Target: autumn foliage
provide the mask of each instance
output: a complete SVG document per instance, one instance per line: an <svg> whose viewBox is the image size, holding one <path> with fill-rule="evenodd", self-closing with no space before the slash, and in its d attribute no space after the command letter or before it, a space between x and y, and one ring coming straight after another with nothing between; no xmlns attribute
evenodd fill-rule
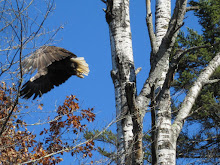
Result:
<svg viewBox="0 0 220 165"><path fill-rule="evenodd" d="M94 109L80 110L78 100L75 96L71 95L66 97L66 99L62 105L58 107L55 117L54 116L51 120L48 116L48 121L40 128L44 129L38 134L35 134L28 130L28 124L24 120L20 118L19 113L24 105L18 103L15 105L13 100L16 95L15 87L5 87L7 86L4 82L0 86L0 120L1 130L10 111L13 110L13 114L8 121L4 130L0 138L0 164L31 164L34 162L40 164L56 164L62 161L61 155L65 152L70 152L73 157L76 154L81 154L83 157L92 156L92 152L94 149L94 144L93 139L87 140L83 139L82 137L83 132L86 131L87 123L95 121L95 115L92 110ZM38 108L39 112L43 107L43 104L39 104Z"/></svg>

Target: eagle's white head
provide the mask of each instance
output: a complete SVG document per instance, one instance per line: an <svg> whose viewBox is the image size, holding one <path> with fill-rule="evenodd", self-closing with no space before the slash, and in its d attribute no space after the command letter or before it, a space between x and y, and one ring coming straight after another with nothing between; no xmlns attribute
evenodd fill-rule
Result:
<svg viewBox="0 0 220 165"><path fill-rule="evenodd" d="M84 57L79 57L75 58L71 58L71 61L75 63L77 63L77 69L76 67L77 72L76 76L81 77L79 78L84 78L84 75L88 76L89 72L90 72L89 67L85 60L84 61Z"/></svg>

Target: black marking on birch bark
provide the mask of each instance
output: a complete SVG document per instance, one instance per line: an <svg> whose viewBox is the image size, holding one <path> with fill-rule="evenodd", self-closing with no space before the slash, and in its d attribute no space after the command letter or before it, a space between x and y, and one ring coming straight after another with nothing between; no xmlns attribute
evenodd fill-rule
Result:
<svg viewBox="0 0 220 165"><path fill-rule="evenodd" d="M156 64L156 51L155 53L152 51L151 50L150 61L151 66L153 66L157 65ZM151 67L151 71L153 68Z"/></svg>
<svg viewBox="0 0 220 165"><path fill-rule="evenodd" d="M127 81L126 76L125 69L125 65L126 65L124 61L125 61L123 57L123 55L119 54L116 52L115 59L114 59L115 61L117 70L112 72L112 77L114 82L117 81L118 81L119 84L118 84L121 89L120 95L121 103L122 103L121 108L121 115L127 115L129 110L127 106L127 103L125 96L126 98L125 94L126 94L124 90L126 81Z"/></svg>
<svg viewBox="0 0 220 165"><path fill-rule="evenodd" d="M119 10L120 8L119 12L120 10L120 15L122 15L118 18L121 18L120 23L121 21L121 25L124 29L125 28L129 26L126 24L126 11L124 7L127 5L123 4L126 2L123 1L120 5L120 6ZM121 9L122 8L124 9Z"/></svg>
<svg viewBox="0 0 220 165"><path fill-rule="evenodd" d="M151 110L151 125L152 129L151 134L151 144L152 160L152 164L156 164L157 160L156 151L156 135L157 131L156 124L156 113L155 111L156 103L155 99L156 101L155 94L155 84L153 84L151 88L151 94L150 92L151 98L151 102L150 106Z"/></svg>
<svg viewBox="0 0 220 165"><path fill-rule="evenodd" d="M126 82L125 91L126 91L126 95L128 106L129 112L132 116L133 126L133 134L135 135L133 138L133 142L134 144L132 150L133 151L132 156L132 164L143 164L143 158L142 141L143 133L142 135L143 125L143 118L141 113L139 110L139 109L136 104L136 95L137 97L136 88L136 83L134 82Z"/></svg>
<svg viewBox="0 0 220 165"><path fill-rule="evenodd" d="M135 73L134 64L126 58L126 56L119 54L120 55L116 55L115 60L115 61L117 65L118 72L117 75L118 73L117 77L119 81L120 80L121 83L126 82L135 82L135 77L132 77L132 75L135 76ZM127 76L130 75L129 77Z"/></svg>
<svg viewBox="0 0 220 165"><path fill-rule="evenodd" d="M158 150L165 149L173 149L172 144L168 141L165 142L160 145L158 145Z"/></svg>
<svg viewBox="0 0 220 165"><path fill-rule="evenodd" d="M132 113L136 113L135 111L139 110L138 109L136 106L136 99L135 101L136 97L136 90L135 83L133 82L127 82L125 87L126 95L127 100L129 109L131 111L131 115Z"/></svg>
<svg viewBox="0 0 220 165"><path fill-rule="evenodd" d="M119 78L118 71L114 70L110 70L112 71L110 72L113 83L115 84L115 81L118 80L119 80Z"/></svg>
<svg viewBox="0 0 220 165"><path fill-rule="evenodd" d="M155 99L156 101L155 96L155 85L154 83L151 87L151 90L150 95L151 101L150 108L155 108Z"/></svg>
<svg viewBox="0 0 220 165"><path fill-rule="evenodd" d="M124 71L124 67L123 60L124 62L123 55L119 54L120 55L116 55L116 59L115 59L118 70L118 79L120 83L127 81L126 80L125 74Z"/></svg>
<svg viewBox="0 0 220 165"><path fill-rule="evenodd" d="M112 11L113 7L113 0L107 0L106 2L107 8L105 12L106 12L106 20L109 25L110 23L113 19L113 15Z"/></svg>

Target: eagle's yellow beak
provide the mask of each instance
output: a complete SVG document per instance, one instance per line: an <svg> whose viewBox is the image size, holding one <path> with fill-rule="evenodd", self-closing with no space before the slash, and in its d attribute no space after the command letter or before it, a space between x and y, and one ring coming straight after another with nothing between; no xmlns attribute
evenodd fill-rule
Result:
<svg viewBox="0 0 220 165"><path fill-rule="evenodd" d="M71 61L75 62L76 64L77 62L77 66L76 70L77 70L76 76L80 78L84 78L84 75L88 76L89 72L89 68L87 63L86 62L83 57L78 57L76 58L71 58Z"/></svg>
<svg viewBox="0 0 220 165"><path fill-rule="evenodd" d="M84 73L86 76L85 70L84 70L81 68L77 68L77 77L82 78L84 78Z"/></svg>

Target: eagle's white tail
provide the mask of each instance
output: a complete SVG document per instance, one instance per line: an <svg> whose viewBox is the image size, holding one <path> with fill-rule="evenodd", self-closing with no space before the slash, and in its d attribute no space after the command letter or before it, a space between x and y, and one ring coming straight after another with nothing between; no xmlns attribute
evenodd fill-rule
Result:
<svg viewBox="0 0 220 165"><path fill-rule="evenodd" d="M77 76L81 78L84 78L84 75L88 76L90 69L89 71L89 66L88 65L84 59L84 57L78 57L76 58L71 58L71 61L77 63Z"/></svg>

